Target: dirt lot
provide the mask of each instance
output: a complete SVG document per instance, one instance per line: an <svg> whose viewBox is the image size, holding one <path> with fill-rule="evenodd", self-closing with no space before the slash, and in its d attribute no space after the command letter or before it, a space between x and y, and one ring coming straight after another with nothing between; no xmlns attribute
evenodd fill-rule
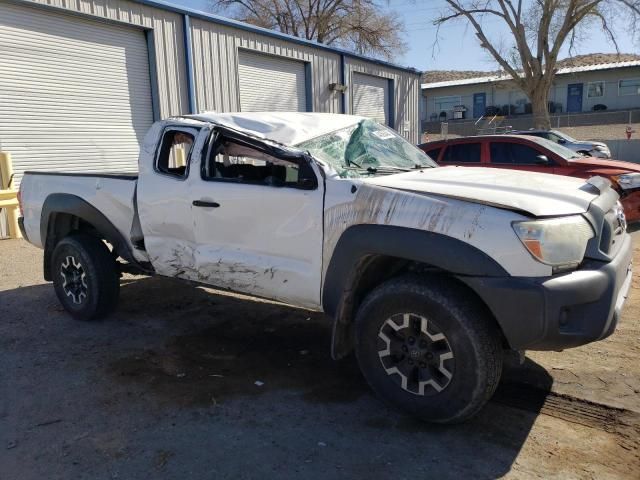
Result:
<svg viewBox="0 0 640 480"><path fill-rule="evenodd" d="M605 341L560 353L529 353L523 366L510 365L495 397L477 418L464 425L445 427L421 424L381 404L367 389L352 359L335 363L329 357L330 323L319 315L267 302L258 302L161 278L125 277L118 312L104 322L84 323L72 320L58 305L52 287L41 279L41 252L22 241L0 241L0 479L280 478L519 478L640 478L640 276L634 280L632 294L617 333ZM636 249L636 265L640 264L640 249Z"/></svg>

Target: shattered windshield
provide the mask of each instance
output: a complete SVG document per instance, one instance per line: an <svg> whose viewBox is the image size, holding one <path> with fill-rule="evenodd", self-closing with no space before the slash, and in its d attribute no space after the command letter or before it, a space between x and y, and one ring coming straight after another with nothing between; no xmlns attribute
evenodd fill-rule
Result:
<svg viewBox="0 0 640 480"><path fill-rule="evenodd" d="M372 120L366 119L354 125L325 134L297 145L297 147L308 151L318 159L327 163L335 169L341 177L356 177L366 175L397 173L414 169L429 168L437 166L425 153L410 143L392 130Z"/></svg>

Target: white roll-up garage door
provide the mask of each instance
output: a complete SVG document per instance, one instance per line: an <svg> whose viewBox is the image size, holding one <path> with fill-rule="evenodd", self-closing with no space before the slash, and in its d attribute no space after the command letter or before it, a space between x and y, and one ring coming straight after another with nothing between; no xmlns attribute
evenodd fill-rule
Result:
<svg viewBox="0 0 640 480"><path fill-rule="evenodd" d="M305 76L305 63L280 57L266 55L243 51L239 51L239 78L241 110L245 112L258 111L306 111Z"/></svg>
<svg viewBox="0 0 640 480"><path fill-rule="evenodd" d="M385 78L358 73L354 73L352 83L352 110L353 114L371 118L383 124L387 125L389 120L389 80Z"/></svg>
<svg viewBox="0 0 640 480"><path fill-rule="evenodd" d="M43 9L0 3L0 148L11 153L18 182L24 170L79 171L136 171L139 145L152 122L152 105L147 47L144 32L138 29L95 21Z"/></svg>

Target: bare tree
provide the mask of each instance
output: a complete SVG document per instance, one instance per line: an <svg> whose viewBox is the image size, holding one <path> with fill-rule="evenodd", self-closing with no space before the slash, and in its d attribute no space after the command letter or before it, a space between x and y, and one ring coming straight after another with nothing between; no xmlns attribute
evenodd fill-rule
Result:
<svg viewBox="0 0 640 480"><path fill-rule="evenodd" d="M402 37L404 25L397 15L384 10L375 0L212 0L214 8L221 13L227 14L242 21L266 28L282 31L281 32L325 44L337 46L362 54L368 54L390 59L397 55L405 46Z"/></svg>
<svg viewBox="0 0 640 480"><path fill-rule="evenodd" d="M482 46L530 99L534 116L534 123L537 128L549 128L548 99L556 71L558 56L563 46L568 45L570 52L578 39L581 27L592 27L595 21L618 51L615 33L611 26L615 16L630 15L635 20L640 11L640 0L445 0L448 9L433 22L439 27L447 22L463 19L469 22ZM495 23L488 23L489 19L496 19L506 26L510 35L506 46L502 38L491 37L491 30L495 28ZM629 25L636 25L634 20Z"/></svg>

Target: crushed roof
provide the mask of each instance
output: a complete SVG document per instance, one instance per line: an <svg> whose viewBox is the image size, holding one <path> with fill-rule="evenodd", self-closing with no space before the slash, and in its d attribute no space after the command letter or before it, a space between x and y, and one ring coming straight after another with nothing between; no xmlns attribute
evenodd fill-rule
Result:
<svg viewBox="0 0 640 480"><path fill-rule="evenodd" d="M293 146L325 134L354 125L365 118L360 116L331 113L307 112L236 112L228 113L204 112L198 114L188 115L187 117L224 126L245 132L255 136L274 141L287 146Z"/></svg>

